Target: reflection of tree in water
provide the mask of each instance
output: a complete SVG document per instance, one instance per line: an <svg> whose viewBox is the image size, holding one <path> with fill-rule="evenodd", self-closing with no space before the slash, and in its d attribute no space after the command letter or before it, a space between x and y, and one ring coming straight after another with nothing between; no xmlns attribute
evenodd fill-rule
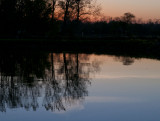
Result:
<svg viewBox="0 0 160 121"><path fill-rule="evenodd" d="M15 53L7 53L3 54L0 54L0 70L1 74L0 79L0 108L1 112L6 110L6 106L9 108L14 108L23 107L28 110L31 106L35 111L38 106L37 98L39 97L40 93L40 86L35 84L38 83L34 80L36 79L45 77L44 73L46 68L49 68L49 64L47 60L48 55L42 53L36 54L38 53L31 53L33 54L25 53L21 54Z"/></svg>
<svg viewBox="0 0 160 121"><path fill-rule="evenodd" d="M122 62L124 66L125 65L132 65L133 64L135 59L130 57L125 57L119 56L121 57L115 57L115 60L118 61Z"/></svg>
<svg viewBox="0 0 160 121"><path fill-rule="evenodd" d="M39 106L38 98L43 97L43 105L47 110L51 110L53 111L57 110L61 111L62 110L66 110L66 106L72 104L77 102L75 101L83 101L84 97L88 95L87 87L90 82L90 73L96 70L95 68L99 66L94 66L96 62L89 62L89 56L84 54L65 54L67 53L59 54L52 53L50 54L38 53L32 54L25 53L21 54L10 54L0 55L0 70L1 74L0 79L0 111L6 111L6 108L18 108L22 107L28 110L31 108L35 111Z"/></svg>
<svg viewBox="0 0 160 121"><path fill-rule="evenodd" d="M75 101L81 101L85 98L84 97L88 95L87 86L89 83L90 85L90 76L89 74L95 70L93 64L95 62L89 63L89 56L84 54L68 54L64 53L62 54L51 54L51 59L50 59L53 66L51 66L51 70L52 70L49 75L52 77L50 81L45 89L46 96L45 96L43 105L45 106L47 110L53 110L57 109L60 110L64 110L66 109L65 106L68 105L75 103ZM49 85L52 83L53 83L53 85ZM54 85L58 85L59 86L54 86ZM54 105L53 103L54 101Z"/></svg>

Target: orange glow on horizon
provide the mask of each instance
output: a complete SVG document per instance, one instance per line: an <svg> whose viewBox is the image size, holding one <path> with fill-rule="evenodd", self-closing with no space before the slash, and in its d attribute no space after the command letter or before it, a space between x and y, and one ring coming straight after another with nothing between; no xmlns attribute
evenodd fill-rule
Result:
<svg viewBox="0 0 160 121"><path fill-rule="evenodd" d="M123 15L124 13L129 12L133 13L136 17L138 19L140 18L144 20L153 19L160 19L160 9L159 4L160 6L160 0L97 0L98 4L100 4L102 7L102 13L106 16L115 17L119 17Z"/></svg>

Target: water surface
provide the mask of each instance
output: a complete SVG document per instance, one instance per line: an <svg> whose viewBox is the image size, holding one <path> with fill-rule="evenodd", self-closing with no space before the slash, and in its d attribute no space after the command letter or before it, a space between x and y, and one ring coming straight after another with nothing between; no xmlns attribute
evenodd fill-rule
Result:
<svg viewBox="0 0 160 121"><path fill-rule="evenodd" d="M160 71L160 61L151 59L105 55L87 54L55 53L40 53L9 53L0 55L0 120L3 121L45 121L43 120L49 121L53 120L58 121L155 121L160 120Z"/></svg>

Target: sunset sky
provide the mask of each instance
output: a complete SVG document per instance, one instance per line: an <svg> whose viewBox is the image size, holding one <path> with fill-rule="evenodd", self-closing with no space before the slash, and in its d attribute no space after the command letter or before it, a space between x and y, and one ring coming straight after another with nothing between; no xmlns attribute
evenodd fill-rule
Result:
<svg viewBox="0 0 160 121"><path fill-rule="evenodd" d="M130 12L134 14L137 18L142 18L143 20L152 19L160 19L160 0L97 0L98 3L101 4L102 8L102 14L103 12L105 16L109 16L114 17L121 16L126 12Z"/></svg>

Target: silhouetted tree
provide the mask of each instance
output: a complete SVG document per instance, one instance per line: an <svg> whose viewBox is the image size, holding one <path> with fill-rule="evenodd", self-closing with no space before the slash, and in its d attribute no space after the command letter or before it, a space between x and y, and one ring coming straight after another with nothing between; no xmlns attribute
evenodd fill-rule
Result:
<svg viewBox="0 0 160 121"><path fill-rule="evenodd" d="M122 16L122 21L128 23L126 24L131 24L132 23L134 18L135 18L135 15L131 13L127 12L129 13L124 13L124 16Z"/></svg>
<svg viewBox="0 0 160 121"><path fill-rule="evenodd" d="M126 13L121 17L112 18L104 19L100 21L96 21L100 14L100 10L101 10L100 6L96 4L95 0L0 0L0 38L18 38L16 39L25 38L45 38L47 37L52 38L56 38L60 37L64 38L69 37L67 38L76 37L90 37L92 38L99 37L103 38L108 37L113 37L118 36L116 37L124 36L140 38L143 37L156 37L160 36L160 20L148 20L146 23L141 20L135 18L135 15L129 12Z"/></svg>
<svg viewBox="0 0 160 121"><path fill-rule="evenodd" d="M100 6L96 4L97 3L93 0L75 0L75 6L74 4L75 8L75 13L76 17L75 15L75 20L78 21L81 19L81 21L83 21L87 19L92 19L92 16L96 16L100 14L100 10L101 10Z"/></svg>
<svg viewBox="0 0 160 121"><path fill-rule="evenodd" d="M55 11L56 3L58 0L52 0L52 22L53 22L55 15Z"/></svg>

